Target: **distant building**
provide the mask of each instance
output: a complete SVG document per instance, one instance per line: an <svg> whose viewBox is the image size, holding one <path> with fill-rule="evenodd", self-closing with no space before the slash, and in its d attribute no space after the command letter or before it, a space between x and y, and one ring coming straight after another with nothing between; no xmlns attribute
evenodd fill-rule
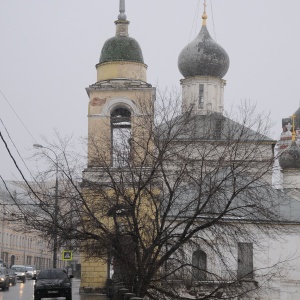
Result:
<svg viewBox="0 0 300 300"><path fill-rule="evenodd" d="M12 202L8 193L3 185L0 185L0 244L1 258L4 264L9 267L14 264L29 265L34 265L38 269L50 267L52 263L52 255L47 241L42 239L40 236L31 231L26 233L26 225L21 220L20 222L10 221L13 219L12 214L17 210ZM7 182L11 191L15 191L18 189L18 185L13 182Z"/></svg>
<svg viewBox="0 0 300 300"><path fill-rule="evenodd" d="M11 196L19 200L20 206L24 205L28 205L28 199L26 199L26 189L24 189L23 182L8 181L4 184L0 184L0 248L1 258L0 262L9 267L14 264L26 265L30 265L34 266L38 269L51 268L53 267L53 250L52 237L46 236L43 239L43 232L34 230L24 219L21 213L18 218L19 211L15 202L17 200L12 200ZM79 276L80 262L79 252L77 250L72 252L72 260L63 260L62 253L63 250L72 250L68 247L58 248L57 255L57 261L56 263L58 268L63 268L67 266L72 267L73 273L77 276ZM6 191L6 186L9 190L10 194Z"/></svg>

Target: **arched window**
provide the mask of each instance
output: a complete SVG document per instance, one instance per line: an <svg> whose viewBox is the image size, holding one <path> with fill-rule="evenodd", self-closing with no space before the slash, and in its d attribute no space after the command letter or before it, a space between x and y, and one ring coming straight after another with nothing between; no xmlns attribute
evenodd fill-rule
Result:
<svg viewBox="0 0 300 300"><path fill-rule="evenodd" d="M203 281L207 280L207 256L205 252L201 250L198 250L194 252L192 256L192 268L193 280L199 281Z"/></svg>
<svg viewBox="0 0 300 300"><path fill-rule="evenodd" d="M112 152L112 159L114 167L120 167L128 165L130 157L131 145L130 146L131 136L131 114L130 110L124 107L116 107L111 113L111 120Z"/></svg>

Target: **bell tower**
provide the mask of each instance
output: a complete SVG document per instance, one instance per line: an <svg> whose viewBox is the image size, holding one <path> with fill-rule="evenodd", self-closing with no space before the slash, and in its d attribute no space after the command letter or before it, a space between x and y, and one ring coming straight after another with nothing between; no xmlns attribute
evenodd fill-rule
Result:
<svg viewBox="0 0 300 300"><path fill-rule="evenodd" d="M142 51L138 42L128 34L129 20L128 22L125 12L125 0L120 0L120 11L118 18L115 22L116 28L116 35L105 42L101 51L99 62L96 66L97 72L97 82L91 85L86 89L89 97L88 116L88 169L96 167L109 166L116 167L127 161L129 156L132 156L132 146L130 142L133 136L137 134L140 123L145 121L145 115L149 116L149 112L152 112L153 105L155 97L155 89L147 81L147 66L144 62Z"/></svg>
<svg viewBox="0 0 300 300"><path fill-rule="evenodd" d="M128 34L129 23L125 13L125 0L120 0L120 6L118 18L115 22L116 28L116 34L105 42L102 48L99 61L96 66L97 74L97 81L86 89L89 98L88 109L88 160L87 167L83 172L82 190L88 201L99 201L99 195L92 190L93 183L101 183L108 169L117 171L130 165L132 161L136 162L143 147L141 138L147 139L147 122L152 123L155 94L155 89L147 81L147 66L144 62L142 51L138 42ZM81 292L85 293L86 289L91 290L98 293L105 289L106 283L110 273L110 269L107 259L99 260L88 259L82 252L81 277Z"/></svg>

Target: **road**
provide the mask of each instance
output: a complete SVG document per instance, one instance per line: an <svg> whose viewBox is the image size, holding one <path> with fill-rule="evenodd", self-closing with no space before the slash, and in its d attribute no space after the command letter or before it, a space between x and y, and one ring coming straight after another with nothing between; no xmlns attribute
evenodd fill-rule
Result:
<svg viewBox="0 0 300 300"><path fill-rule="evenodd" d="M14 286L10 286L9 291L1 291L0 289L0 300L33 300L33 289L34 281L32 280L27 280L25 284L21 282L16 282L18 283ZM76 278L72 279L72 300L96 300L103 299L99 297L101 296L93 295L79 295L79 289L80 281ZM43 300L49 299L56 300L63 300L66 298L43 298Z"/></svg>

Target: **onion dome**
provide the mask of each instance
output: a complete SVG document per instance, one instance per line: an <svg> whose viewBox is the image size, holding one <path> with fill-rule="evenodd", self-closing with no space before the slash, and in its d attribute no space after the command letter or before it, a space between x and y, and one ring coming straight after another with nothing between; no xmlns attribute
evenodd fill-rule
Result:
<svg viewBox="0 0 300 300"><path fill-rule="evenodd" d="M133 62L144 63L143 55L141 48L139 44L135 39L128 36L128 26L130 22L126 20L127 18L125 12L125 0L120 0L120 13L116 22L115 20L116 28L116 35L105 42L102 49L99 62L100 63L120 61L129 61Z"/></svg>
<svg viewBox="0 0 300 300"><path fill-rule="evenodd" d="M144 63L142 51L140 46L136 40L130 37L126 36L116 36L109 39L105 42L101 52L99 63L109 62L116 61L132 61L137 62Z"/></svg>
<svg viewBox="0 0 300 300"><path fill-rule="evenodd" d="M294 140L291 145L287 149L283 151L279 157L279 163L281 168L284 169L300 169L300 149Z"/></svg>
<svg viewBox="0 0 300 300"><path fill-rule="evenodd" d="M203 21L201 30L197 37L184 48L181 52L178 59L178 64L179 70L184 77L184 78L196 76L211 76L221 78L223 78L227 72L230 64L229 57L227 53L220 45L216 43L210 35L208 31L206 26L206 22L207 16L205 10L202 17Z"/></svg>

